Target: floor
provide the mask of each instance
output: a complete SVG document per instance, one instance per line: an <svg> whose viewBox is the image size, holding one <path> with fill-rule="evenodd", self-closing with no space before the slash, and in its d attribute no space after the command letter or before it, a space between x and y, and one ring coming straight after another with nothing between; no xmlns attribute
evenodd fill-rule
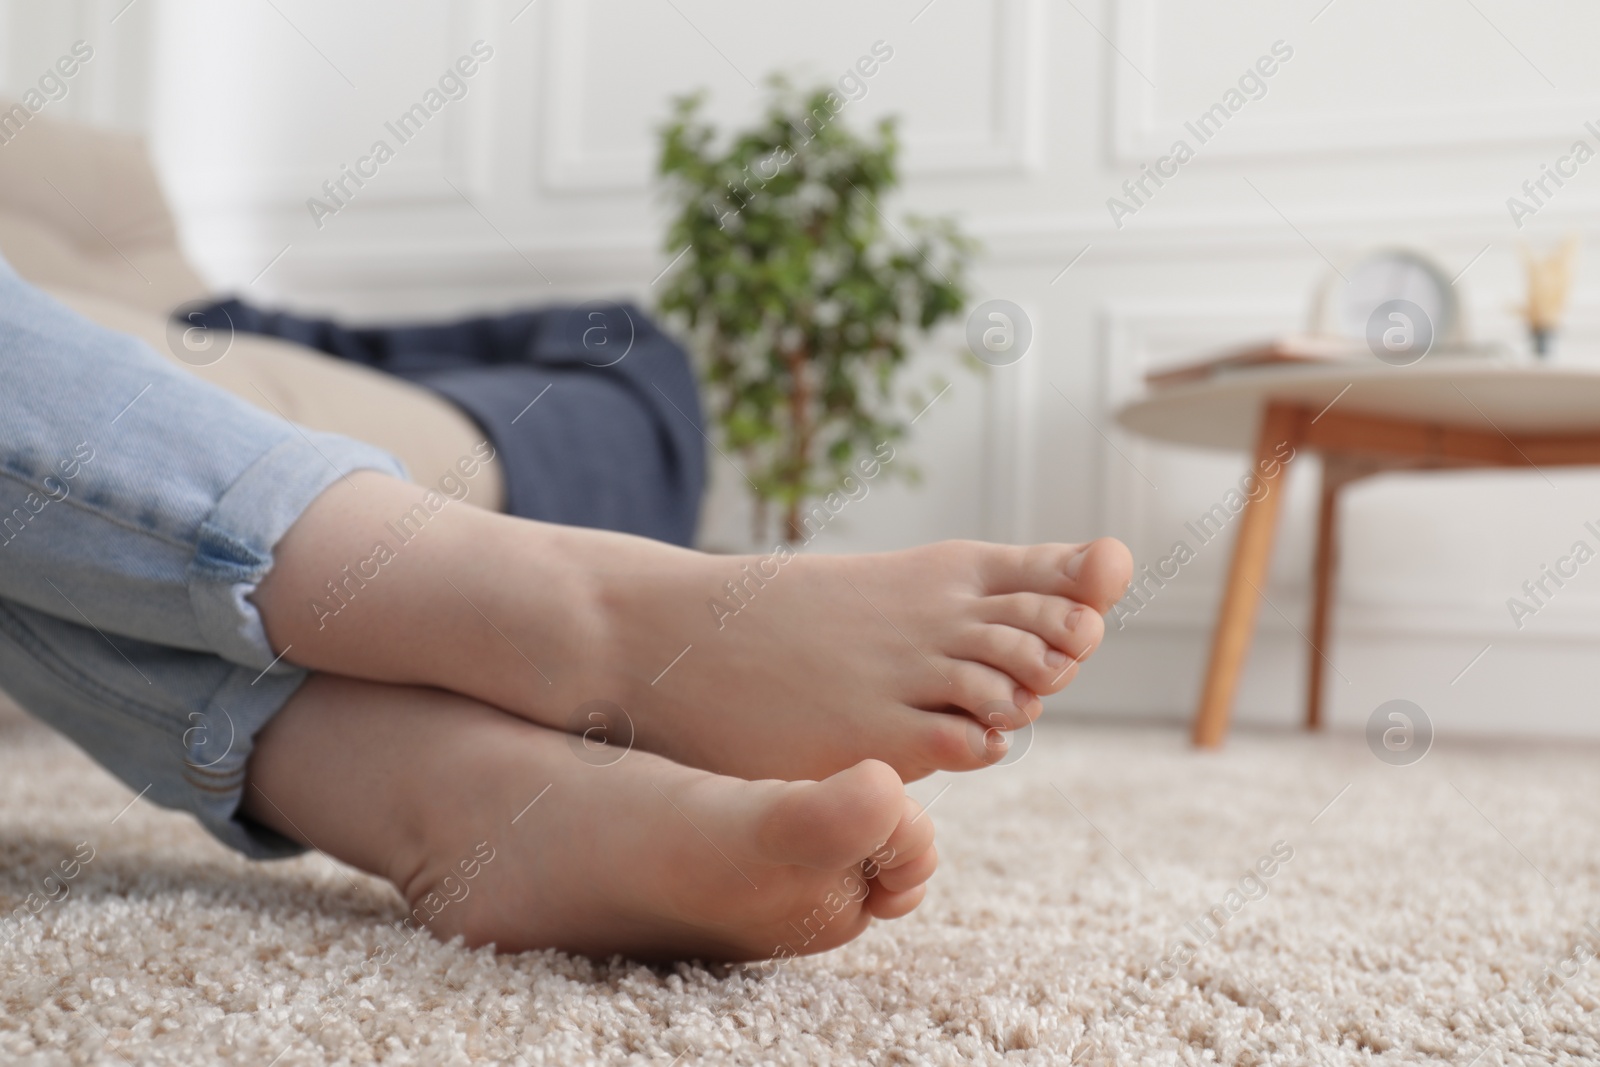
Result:
<svg viewBox="0 0 1600 1067"><path fill-rule="evenodd" d="M0 712L0 903L7 911L88 841L66 898L16 926L0 925L0 1060L9 1063L561 1063L1416 1063L1550 1063L1600 1060L1600 814L1600 751L1588 746L1442 742L1414 767L1382 764L1359 736L1239 733L1219 755L1190 752L1178 730L1065 724L1038 730L1020 761L979 774L917 783L939 824L943 865L924 908L830 955L764 974L687 965L665 970L539 953L501 958L421 939L403 945L386 923L402 910L389 888L319 857L255 866L229 855L184 818L152 808L33 722ZM353 968L387 949L388 961L352 979Z"/></svg>

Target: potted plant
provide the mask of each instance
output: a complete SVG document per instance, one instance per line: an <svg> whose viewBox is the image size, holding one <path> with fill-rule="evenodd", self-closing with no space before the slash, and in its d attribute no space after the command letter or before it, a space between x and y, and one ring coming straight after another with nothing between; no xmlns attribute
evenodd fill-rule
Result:
<svg viewBox="0 0 1600 1067"><path fill-rule="evenodd" d="M865 138L838 120L846 101L828 89L800 95L776 78L762 118L724 144L701 114L702 94L680 98L662 136L659 168L674 210L666 244L681 260L659 300L660 311L683 327L702 365L711 416L728 450L739 457L756 499L757 533L761 535L770 503L782 507L785 541L802 540L801 514L808 499L834 492L844 483L857 457L904 436L896 379L916 342L966 304L964 272L974 247L949 220L911 218L895 223L882 212L882 199L897 186L896 123L886 118Z"/></svg>

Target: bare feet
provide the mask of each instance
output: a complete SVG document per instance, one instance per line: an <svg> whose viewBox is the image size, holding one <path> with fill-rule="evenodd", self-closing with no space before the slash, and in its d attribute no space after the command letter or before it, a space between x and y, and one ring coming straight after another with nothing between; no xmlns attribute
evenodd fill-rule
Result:
<svg viewBox="0 0 1600 1067"><path fill-rule="evenodd" d="M319 675L312 678L261 735L251 760L244 812L258 821L394 882L410 903L417 923L442 936L507 951L551 947L602 957L618 952L638 958L771 959L823 951L855 938L876 918L896 918L917 906L936 863L932 823L907 797L890 767L869 760L820 782L750 782L711 775L636 750L605 766L582 758L571 737L526 723L454 694Z"/></svg>
<svg viewBox="0 0 1600 1067"><path fill-rule="evenodd" d="M821 778L871 757L885 760L907 781L939 769L974 769L1003 755L1002 729L1020 727L1041 712L1038 696L1064 688L1104 635L1102 616L1127 586L1132 560L1118 541L1024 547L955 541L873 556L716 557L622 535L522 521L462 507L441 515L402 546L393 520L417 504L418 489L369 473L325 492L278 546L276 568L255 595L275 646L302 665L381 680L423 683L466 693L557 730L585 729L590 701L610 701L627 714L612 717L609 736L696 766L741 777ZM340 568L373 558L377 542L393 545L393 559L360 571L378 576L356 584Z"/></svg>

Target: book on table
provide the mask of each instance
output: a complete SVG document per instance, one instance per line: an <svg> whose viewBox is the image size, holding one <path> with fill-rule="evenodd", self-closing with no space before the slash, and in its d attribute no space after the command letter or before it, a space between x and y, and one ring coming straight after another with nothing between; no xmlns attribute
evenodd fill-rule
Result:
<svg viewBox="0 0 1600 1067"><path fill-rule="evenodd" d="M1369 363L1374 361L1373 353L1362 340L1323 334L1292 334L1225 349L1197 360L1157 368L1144 375L1147 385L1156 389L1208 380L1218 376L1270 366L1347 363ZM1507 354L1502 345L1452 343L1437 345L1428 353L1431 358L1493 358Z"/></svg>

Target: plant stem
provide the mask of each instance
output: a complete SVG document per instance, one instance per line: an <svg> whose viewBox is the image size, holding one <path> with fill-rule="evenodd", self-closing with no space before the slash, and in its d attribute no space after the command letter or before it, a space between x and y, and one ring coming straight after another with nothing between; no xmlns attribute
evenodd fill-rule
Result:
<svg viewBox="0 0 1600 1067"><path fill-rule="evenodd" d="M753 544L760 545L766 540L768 528L769 508L769 501L764 497L756 496L752 519Z"/></svg>
<svg viewBox="0 0 1600 1067"><path fill-rule="evenodd" d="M809 353L801 346L785 352L785 358L790 375L791 459L790 465L792 494L785 512L786 539L790 544L799 541L802 535L800 523L803 490L806 484L813 428L811 418L811 385L808 371Z"/></svg>

